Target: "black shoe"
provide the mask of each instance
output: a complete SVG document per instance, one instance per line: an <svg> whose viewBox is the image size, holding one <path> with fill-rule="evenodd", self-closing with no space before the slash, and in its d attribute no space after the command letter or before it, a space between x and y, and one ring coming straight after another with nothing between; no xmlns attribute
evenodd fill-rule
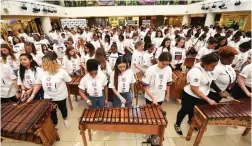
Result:
<svg viewBox="0 0 252 146"><path fill-rule="evenodd" d="M181 130L180 126L179 126L176 124L174 124L175 131L176 131L178 135L183 136L182 130Z"/></svg>

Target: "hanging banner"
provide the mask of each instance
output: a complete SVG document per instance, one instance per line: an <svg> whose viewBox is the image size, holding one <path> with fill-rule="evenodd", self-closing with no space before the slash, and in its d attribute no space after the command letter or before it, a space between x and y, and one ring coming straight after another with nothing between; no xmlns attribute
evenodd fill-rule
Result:
<svg viewBox="0 0 252 146"><path fill-rule="evenodd" d="M137 20L127 20L127 25L137 25Z"/></svg>
<svg viewBox="0 0 252 146"><path fill-rule="evenodd" d="M87 27L87 23L86 19L61 19L62 28L66 27L70 28L75 27L79 27L83 28Z"/></svg>
<svg viewBox="0 0 252 146"><path fill-rule="evenodd" d="M152 20L142 20L142 24L146 25L150 24L150 21Z"/></svg>

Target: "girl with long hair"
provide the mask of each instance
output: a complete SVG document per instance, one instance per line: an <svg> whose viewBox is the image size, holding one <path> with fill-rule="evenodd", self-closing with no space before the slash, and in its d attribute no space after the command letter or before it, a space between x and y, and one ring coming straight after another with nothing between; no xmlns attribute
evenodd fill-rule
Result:
<svg viewBox="0 0 252 146"><path fill-rule="evenodd" d="M163 40L164 39L163 34L161 30L157 30L156 33L155 39L154 37L152 44L153 43L156 49L157 48L161 45L161 44Z"/></svg>
<svg viewBox="0 0 252 146"><path fill-rule="evenodd" d="M66 99L68 95L68 91L67 88L66 83L71 81L72 80L68 73L63 69L62 70L60 66L57 62L57 54L54 52L48 52L42 59L42 70L40 74L38 76L35 82L36 85L34 86L33 91L31 95L28 99L27 102L31 102L41 87L43 87L44 93L44 98L47 99L52 99L53 103L57 105L57 106L61 112L64 124L66 128L69 128L69 122L67 119L67 114L68 116L67 110ZM57 109L53 109L51 113L51 118L55 127L58 123L57 112Z"/></svg>
<svg viewBox="0 0 252 146"><path fill-rule="evenodd" d="M10 46L6 44L1 44L1 54L2 60L0 61L4 64L6 64L10 66L14 72L17 77L17 73L19 69L20 62L18 58L19 58L19 54L15 52L14 52L12 48L10 48Z"/></svg>
<svg viewBox="0 0 252 146"><path fill-rule="evenodd" d="M63 57L63 63L66 70L71 76L76 75L80 75L81 71L80 73L80 59L78 55L77 55L73 46L68 46L66 52L66 56Z"/></svg>
<svg viewBox="0 0 252 146"><path fill-rule="evenodd" d="M111 74L110 79L109 88L112 88L113 91L115 95L114 94L113 101L113 106L115 107L119 107L123 106L130 107L132 106L132 97L134 97L134 84L136 81L133 71L130 69L129 68L128 62L125 56L119 56L116 61L115 67L113 72Z"/></svg>
<svg viewBox="0 0 252 146"><path fill-rule="evenodd" d="M16 52L20 53L24 53L24 44L20 38L16 36L15 36L11 39L13 39L13 50Z"/></svg>
<svg viewBox="0 0 252 146"><path fill-rule="evenodd" d="M171 40L168 38L164 38L163 42L161 43L160 47L157 48L154 55L155 59L159 59L158 58L162 52L170 52L170 48Z"/></svg>
<svg viewBox="0 0 252 146"><path fill-rule="evenodd" d="M20 87L21 86L22 93L21 98L23 98L31 95L31 94L33 90L34 85L35 87L35 81L38 76L41 72L42 71L40 67L38 65L33 59L32 55L29 53L22 53L19 58L20 58L20 68L18 74L18 78L17 83ZM42 87L40 89L34 98L35 99L43 99L44 93Z"/></svg>
<svg viewBox="0 0 252 146"><path fill-rule="evenodd" d="M25 52L31 54L31 57L32 55L34 62L35 60L37 64L40 65L41 65L42 61L43 53L42 54L43 51L39 53L37 51L35 47L34 43L28 42L26 42L24 48L25 46ZM42 46L41 47L42 49Z"/></svg>
<svg viewBox="0 0 252 146"><path fill-rule="evenodd" d="M90 43L86 43L85 46L85 51L86 53L81 56L81 60L80 60L82 68L86 71L86 62L90 59L94 59L95 57L95 47Z"/></svg>
<svg viewBox="0 0 252 146"><path fill-rule="evenodd" d="M172 63L171 65L174 70L179 70L181 69L181 65L184 63L186 56L186 51L184 47L185 47L185 38L179 37L181 38L178 38L176 43L175 46L176 47L171 48L171 51L170 52L172 56Z"/></svg>

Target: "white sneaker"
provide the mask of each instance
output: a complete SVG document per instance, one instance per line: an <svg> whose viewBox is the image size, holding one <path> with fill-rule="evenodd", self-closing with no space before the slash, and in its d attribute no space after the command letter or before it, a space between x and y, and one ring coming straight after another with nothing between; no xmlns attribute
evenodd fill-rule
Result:
<svg viewBox="0 0 252 146"><path fill-rule="evenodd" d="M67 128L71 127L70 126L70 124L68 120L64 120L64 126Z"/></svg>

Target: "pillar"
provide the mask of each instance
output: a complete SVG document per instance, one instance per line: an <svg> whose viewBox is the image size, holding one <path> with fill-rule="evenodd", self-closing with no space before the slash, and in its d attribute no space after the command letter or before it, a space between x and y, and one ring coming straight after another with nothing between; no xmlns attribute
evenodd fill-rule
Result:
<svg viewBox="0 0 252 146"><path fill-rule="evenodd" d="M183 16L182 25L187 25L188 26L189 25L189 21L190 17L189 15L185 15Z"/></svg>
<svg viewBox="0 0 252 146"><path fill-rule="evenodd" d="M59 3L60 1L60 6L64 7L65 5L64 0L60 0Z"/></svg>
<svg viewBox="0 0 252 146"><path fill-rule="evenodd" d="M47 34L49 33L49 32L52 28L51 24L50 17L47 16L39 18L41 19L41 23L42 29L46 35Z"/></svg>
<svg viewBox="0 0 252 146"><path fill-rule="evenodd" d="M214 22L216 13L207 13L207 14L204 26L208 26L213 25L216 23Z"/></svg>

